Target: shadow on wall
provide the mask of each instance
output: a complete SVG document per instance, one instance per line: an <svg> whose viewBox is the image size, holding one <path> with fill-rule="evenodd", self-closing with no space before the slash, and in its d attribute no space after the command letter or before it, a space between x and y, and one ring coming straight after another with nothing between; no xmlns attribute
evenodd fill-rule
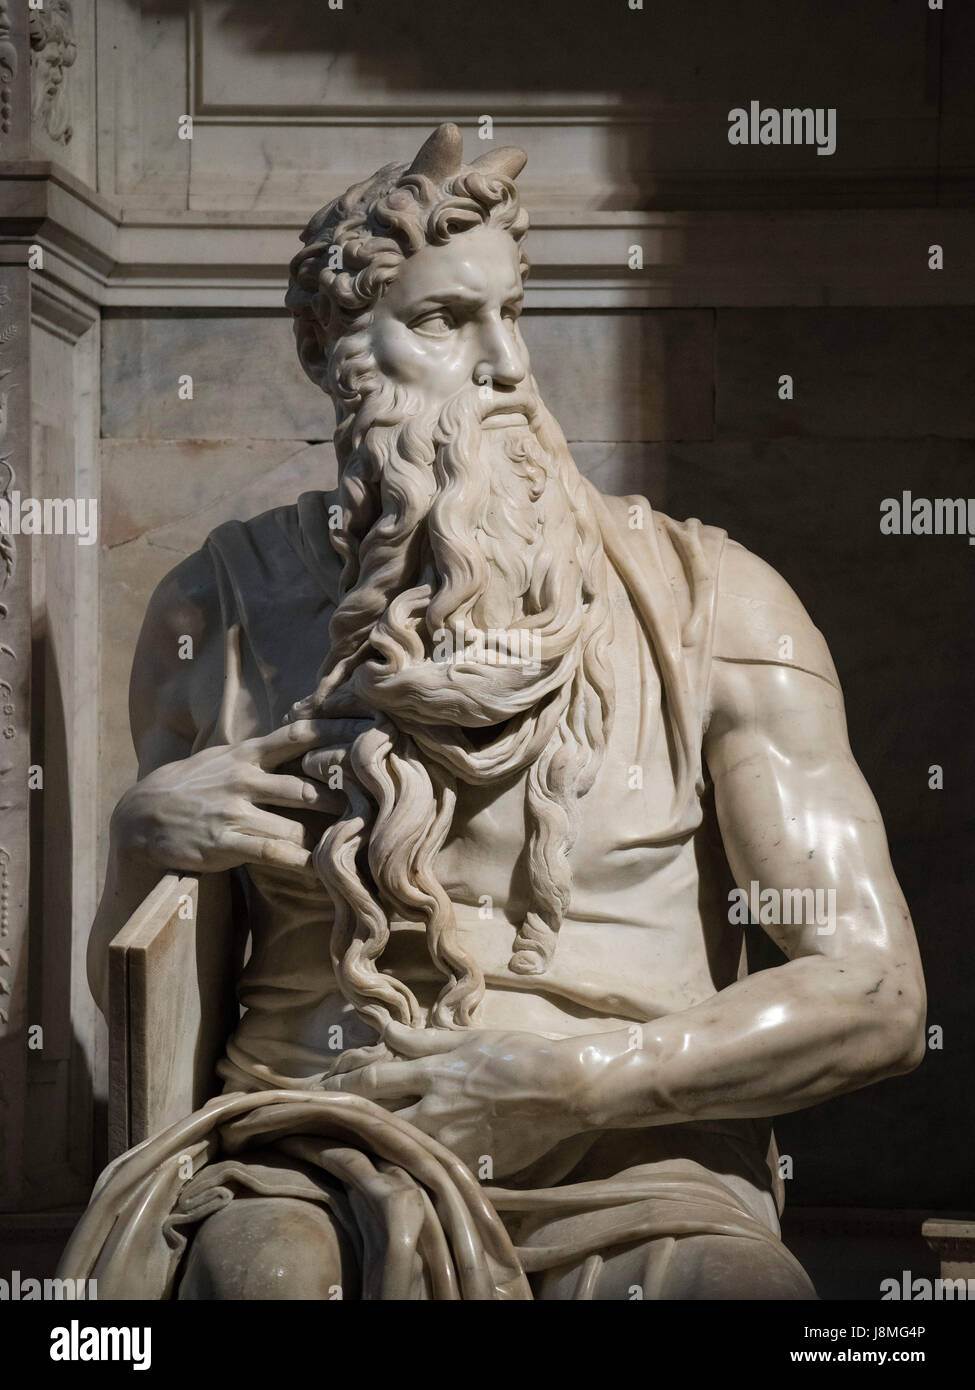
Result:
<svg viewBox="0 0 975 1390"><path fill-rule="evenodd" d="M65 713L56 655L46 633L35 637L32 654L32 761L43 768L44 785L30 800L32 854L30 892L29 1022L43 1027L43 1049L28 1050L23 1186L17 1206L22 1210L84 1205L89 1193L94 1132L92 1082L85 1048L79 1044L72 1020L72 916L73 839ZM52 1128L52 1112L68 1118Z"/></svg>
<svg viewBox="0 0 975 1390"><path fill-rule="evenodd" d="M951 178L970 184L972 129L967 92L971 76L965 54L975 34L964 13L942 16L911 0L868 0L824 13L820 0L793 0L786 10L774 0L702 1L693 7L645 3L639 12L622 0L596 6L591 0L497 0L482 9L445 0L405 6L400 0L343 0L341 11L299 0L208 0L195 6L197 115L218 117L222 111L331 118L360 113L392 126L428 118L468 122L487 113L503 126L555 126L562 138L538 130L547 154L535 160L531 177L552 188L586 167L607 179L607 190L588 205L640 207L848 205L937 201ZM843 126L835 156L821 159L809 148L782 146L728 147L728 113L755 100L770 107L837 108ZM173 16L187 12L191 0L130 0L142 13ZM210 48L220 49L229 65L211 94ZM284 100L275 80L288 64L290 95Z"/></svg>
<svg viewBox="0 0 975 1390"><path fill-rule="evenodd" d="M874 105L893 113L899 86L924 73L925 13L911 0L867 0L823 18L820 0L794 0L786 17L776 0L740 0L733 8L716 0L695 4L696 17L680 6L657 6L645 0L643 11L631 11L626 0L596 8L589 0L543 0L528 6L521 0L497 0L480 10L448 0L423 0L422 5L404 5L401 0L342 0L342 10L298 0L203 0L128 0L140 13L174 15L195 8L208 25L235 32L246 47L283 58L310 51L355 59L354 73L365 83L377 74L393 94L415 92L421 100L439 91L463 94L489 91L531 93L542 105L548 96L599 97L618 106L655 102L674 106L703 101L735 105L754 96L769 104L810 101L814 85L818 104ZM920 39L920 66L891 71L877 57L882 45L906 38Z"/></svg>

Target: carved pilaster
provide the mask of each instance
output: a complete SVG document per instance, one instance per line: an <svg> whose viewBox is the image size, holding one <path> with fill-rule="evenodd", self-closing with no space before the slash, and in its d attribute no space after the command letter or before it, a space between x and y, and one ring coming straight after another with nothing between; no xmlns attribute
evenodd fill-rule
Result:
<svg viewBox="0 0 975 1390"><path fill-rule="evenodd" d="M0 532L0 1206L16 1207L22 1181L22 1154L28 1050L28 922L30 717L29 713L31 633L30 559L22 538ZM8 499L14 489L30 494L30 383L29 360L30 286L24 246L0 245L0 499ZM26 158L29 148L29 48L26 5L0 0L0 159Z"/></svg>
<svg viewBox="0 0 975 1390"><path fill-rule="evenodd" d="M0 1125L0 1186L5 1194L17 1191L14 1181L19 1159L28 1043L27 961L29 840L28 773L30 762L30 658L31 642L30 561L23 538L0 531L0 1099L4 1112ZM25 266L0 265L0 501L8 503L14 490L29 492L30 387L27 325L29 321L29 273Z"/></svg>
<svg viewBox="0 0 975 1390"><path fill-rule="evenodd" d="M30 109L30 56L27 26L27 6L17 0L0 0L0 159L23 158L28 154Z"/></svg>

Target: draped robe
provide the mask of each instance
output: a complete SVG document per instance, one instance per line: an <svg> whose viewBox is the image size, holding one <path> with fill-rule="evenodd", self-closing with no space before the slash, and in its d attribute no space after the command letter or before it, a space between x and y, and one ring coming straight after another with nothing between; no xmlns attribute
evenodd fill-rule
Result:
<svg viewBox="0 0 975 1390"><path fill-rule="evenodd" d="M274 1194L302 1198L327 1209L349 1236L362 1267L362 1296L376 1298L531 1298L568 1270L574 1298L614 1296L604 1268L613 1251L639 1250L637 1284L647 1298L675 1296L668 1278L677 1242L710 1237L737 1260L759 1247L773 1258L772 1297L814 1297L809 1280L778 1237L781 1191L770 1121L697 1122L575 1136L504 1184L480 1183L450 1151L373 1102L318 1090L336 1023L348 1048L373 1039L336 990L327 950L328 898L289 891L281 872L252 866L246 871L251 954L238 986L243 1014L220 1067L226 1094L108 1165L63 1259L61 1277L98 1278L101 1297L174 1297L182 1255L195 1225L230 1201ZM675 998L666 971L641 971L639 953L668 935L727 937L727 872L701 754L712 660L781 662L836 681L824 642L806 623L798 648L782 657L768 638L788 628L786 612L755 612L750 600L721 590L724 531L655 514L645 499L605 497L586 483L599 520L621 626L613 645L618 682L616 748L609 744L607 778L632 765L643 769L635 833L592 825L586 851L595 867L575 885L552 965L543 979L505 975L505 924L483 947L487 994L483 1026L503 1026L519 991L535 990L586 1015L589 1032L618 1028L687 1006L729 984L745 966L700 945L689 967L691 998ZM268 732L315 682L337 593L338 564L327 537L329 494L309 493L248 523L226 522L209 537L224 630L236 638L240 667L228 668L219 716L199 733L193 749ZM605 921L638 945L633 988L605 984L586 955L594 924ZM402 971L416 992L424 982L422 929L402 923L381 963ZM600 871L626 890L602 904ZM475 945L479 929L472 920L465 929Z"/></svg>

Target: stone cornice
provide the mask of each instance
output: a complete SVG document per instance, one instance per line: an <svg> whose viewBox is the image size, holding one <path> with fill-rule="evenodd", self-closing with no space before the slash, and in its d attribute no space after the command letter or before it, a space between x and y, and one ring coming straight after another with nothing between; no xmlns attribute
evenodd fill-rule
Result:
<svg viewBox="0 0 975 1390"><path fill-rule="evenodd" d="M890 209L790 211L536 211L527 247L533 265L528 304L533 309L795 305L970 304L975 300L975 208L894 208ZM149 212L124 206L93 191L55 164L33 161L0 164L0 259L18 259L14 248L35 242L45 247L45 275L49 290L101 308L236 308L281 309L288 261L296 249L303 212ZM927 247L936 241L945 247L945 270L927 269ZM642 249L643 269L628 269L632 247Z"/></svg>

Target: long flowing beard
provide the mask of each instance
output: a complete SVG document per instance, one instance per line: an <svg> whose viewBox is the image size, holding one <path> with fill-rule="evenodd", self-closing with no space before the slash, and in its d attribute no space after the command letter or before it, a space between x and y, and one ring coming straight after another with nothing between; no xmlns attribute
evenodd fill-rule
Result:
<svg viewBox="0 0 975 1390"><path fill-rule="evenodd" d="M372 718L374 724L353 742L346 765L347 812L325 832L313 856L316 869L335 904L331 952L337 980L345 997L379 1032L390 1018L419 1026L424 1018L412 990L377 967L395 917L424 923L430 957L446 982L429 1015L434 1026L468 1027L485 990L480 968L462 947L452 905L432 866L451 829L459 782L483 784L527 770L529 908L516 936L509 969L516 974L542 974L552 957L571 891L569 856L578 829L578 802L596 779L612 717L614 693L608 653L612 637L607 568L599 528L558 426L537 400L531 428L485 431L476 388L457 395L435 419L425 418L408 395L384 385L344 429L349 455L341 482L344 523L332 540L344 562L338 603L330 625L330 649L315 693L296 707L295 716Z"/></svg>

